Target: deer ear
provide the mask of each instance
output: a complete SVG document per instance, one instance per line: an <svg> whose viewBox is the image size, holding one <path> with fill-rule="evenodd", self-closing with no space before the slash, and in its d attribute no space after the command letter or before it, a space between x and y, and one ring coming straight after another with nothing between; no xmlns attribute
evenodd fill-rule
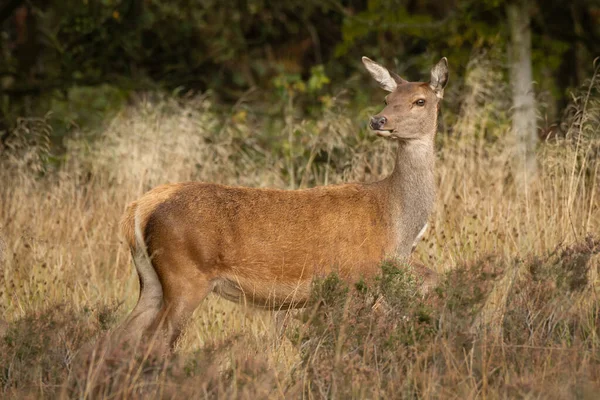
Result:
<svg viewBox="0 0 600 400"><path fill-rule="evenodd" d="M448 81L448 65L447 58L443 57L431 70L431 79L429 84L431 88L435 93L438 98L443 98L443 92L446 85Z"/></svg>
<svg viewBox="0 0 600 400"><path fill-rule="evenodd" d="M362 57L362 61L366 68L374 79L376 80L383 89L389 92L395 91L398 85L406 82L396 74L390 71L386 68L366 57Z"/></svg>

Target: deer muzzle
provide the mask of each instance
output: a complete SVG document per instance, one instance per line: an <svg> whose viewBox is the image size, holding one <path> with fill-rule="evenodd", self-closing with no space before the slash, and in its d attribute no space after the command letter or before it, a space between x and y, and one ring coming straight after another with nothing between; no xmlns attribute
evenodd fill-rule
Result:
<svg viewBox="0 0 600 400"><path fill-rule="evenodd" d="M384 116L375 116L371 118L370 123L370 128L373 130L382 130L383 126L386 124L387 120Z"/></svg>

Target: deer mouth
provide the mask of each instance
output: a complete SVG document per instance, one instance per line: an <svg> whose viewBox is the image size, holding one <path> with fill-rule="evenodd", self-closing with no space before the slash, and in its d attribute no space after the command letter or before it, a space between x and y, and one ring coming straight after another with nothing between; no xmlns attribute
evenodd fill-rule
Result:
<svg viewBox="0 0 600 400"><path fill-rule="evenodd" d="M385 138L389 138L392 134L395 131L391 129L379 129L374 132L379 136Z"/></svg>

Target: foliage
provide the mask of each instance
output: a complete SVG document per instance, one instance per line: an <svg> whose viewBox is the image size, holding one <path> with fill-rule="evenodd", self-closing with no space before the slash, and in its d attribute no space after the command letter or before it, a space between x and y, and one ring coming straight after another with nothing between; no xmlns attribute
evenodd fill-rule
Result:
<svg viewBox="0 0 600 400"><path fill-rule="evenodd" d="M126 249L118 235L118 219L126 204L151 187L168 181L201 180L257 187L289 188L350 181L374 181L391 173L395 144L374 138L365 125L371 109L357 111L340 102L308 119L293 106L265 116L262 108L248 101L224 110L209 96L145 96L120 108L90 143L81 129L65 141L63 162L53 164L48 141L51 132L48 119L21 119L20 135L11 136L0 163L0 396L4 398L273 398L389 398L406 397L465 398L486 397L595 398L600 388L598 287L600 266L600 210L598 194L600 102L596 75L575 95L572 110L560 130L541 143L538 157L540 176L527 192L518 191L510 177L505 130L510 123L504 108L509 100L498 64L479 59L470 64L464 88L448 97L460 107L438 139L436 171L437 200L428 231L413 255L440 274L440 285L424 297L414 291L418 281L403 264L385 263L379 277L350 285L333 275L314 287L311 307L287 328L288 339L279 337L271 314L210 297L199 307L174 355L153 354L151 341L142 344L137 355L104 339L105 332L115 327L137 300L139 284Z"/></svg>
<svg viewBox="0 0 600 400"><path fill-rule="evenodd" d="M85 307L79 312L70 304L62 304L30 312L5 327L0 344L0 389L6 397L39 396L70 398L90 396L95 397L217 396L253 398L266 396L274 391L287 398L303 396L337 398L382 396L423 397L427 395L454 396L470 393L552 396L587 396L598 389L597 373L600 367L596 357L589 357L598 351L599 325L597 303L586 300L594 290L588 283L574 288L555 289L564 271L571 273L573 260L585 259L585 269L576 269L580 281L587 281L588 268L599 268L600 240L591 236L571 246L560 246L549 254L525 260L504 261L493 256L458 266L445 274L438 289L423 297L415 295L404 270L385 266L374 284L355 290L334 274L315 284L309 307L303 320L287 331L298 357L292 365L273 367L274 360L266 355L284 352L274 337L252 336L250 329L241 334L230 332L221 340L217 336L195 351L183 350L168 356L152 353L150 342L137 349L137 357L128 349L111 346L103 331L115 323L116 308L99 305L98 311ZM525 271L514 280L509 292L500 338L491 335L491 327L474 325L494 287L515 270ZM383 286L405 299L401 308L389 292L384 298L395 307L376 308ZM540 375L549 380L540 382ZM473 381L465 387L464 380Z"/></svg>
<svg viewBox="0 0 600 400"><path fill-rule="evenodd" d="M451 60L452 82L460 85L468 62L474 53L505 48L507 37L504 9L508 0L454 0L449 2L396 0L290 1L267 2L260 0L199 1L116 0L10 1L18 7L9 10L9 5L2 9L3 34L0 39L0 57L3 95L0 110L0 132L14 128L18 117L41 117L52 111L58 120L53 125L57 143L76 125L94 128L110 117L111 107L100 107L108 112L102 119L97 104L70 104L77 90L93 93L97 101L117 106L132 92L164 90L179 93L211 91L226 103L237 102L249 89L260 88L267 99L273 91L281 96L283 87L291 85L302 100L303 109L312 115L321 107L329 107L340 88L353 88L353 96L364 104L362 82L350 79L359 66L359 56L367 55L394 66L408 77L421 76L436 58L445 55ZM548 119L555 120L568 99L568 91L582 83L599 51L598 8L592 0L577 0L572 5L556 0L551 5L531 0L535 78L541 91L549 92Z"/></svg>

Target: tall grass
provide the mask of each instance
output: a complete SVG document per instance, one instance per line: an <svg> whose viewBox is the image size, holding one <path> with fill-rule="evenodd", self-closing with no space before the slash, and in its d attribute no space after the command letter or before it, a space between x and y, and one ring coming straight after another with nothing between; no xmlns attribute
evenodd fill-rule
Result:
<svg viewBox="0 0 600 400"><path fill-rule="evenodd" d="M287 328L287 340L279 341L271 314L210 297L198 309L176 354L165 358L113 358L107 361L78 358L77 353L116 325L137 301L138 284L126 249L117 232L117 221L126 204L159 183L187 180L204 180L236 185L291 188L356 180L373 181L391 173L395 145L373 137L366 129L367 112L354 115L342 105L326 111L320 120L300 120L289 114L281 131L252 114L252 108L217 113L209 98L141 100L121 111L92 143L79 136L68 142L65 158L56 161L49 150L47 124L42 120L23 120L2 154L0 179L0 394L10 397L239 397L244 398L335 397L510 397L591 398L600 388L600 365L598 287L600 214L598 196L600 153L600 76L596 76L576 95L561 134L539 145L537 177L528 190L518 190L513 182L509 100L500 71L491 63L479 60L471 65L464 87L446 100L461 102L461 113L448 117L447 130L438 136L438 198L429 229L415 256L444 276L438 289L424 298L418 297L401 270L385 269L375 287L347 288L333 277L315 286L314 306ZM391 306L381 309L374 302L383 295Z"/></svg>

